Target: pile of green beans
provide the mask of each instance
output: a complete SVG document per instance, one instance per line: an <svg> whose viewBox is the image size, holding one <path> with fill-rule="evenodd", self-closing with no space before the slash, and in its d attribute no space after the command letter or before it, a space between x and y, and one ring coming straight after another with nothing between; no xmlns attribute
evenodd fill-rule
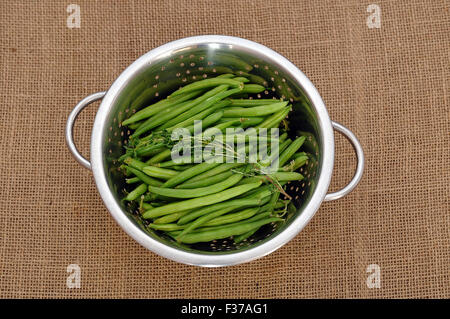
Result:
<svg viewBox="0 0 450 319"><path fill-rule="evenodd" d="M288 101L272 99L258 99L253 96L266 90L263 86L251 82L247 77L224 74L219 76L193 82L170 93L167 97L139 110L121 123L132 132L123 154L119 159L126 184L130 184L130 190L122 199L138 207L139 216L149 230L163 233L179 243L192 244L232 237L236 244L245 241L265 225L284 222L290 200L283 187L286 183L303 180L303 176L298 170L308 162L308 154L300 150L305 140L304 136L292 137L287 130L287 116L292 108ZM234 148L224 144L224 154L216 154L198 159L192 157L181 163L171 159L171 151L175 143L171 135L177 128L185 128L193 135L192 140L199 138L203 146L212 140L205 140L203 133L211 127L222 131L224 140L268 142L269 158L258 158L256 163L249 160L249 146L245 145L245 155L243 159L220 163L207 160L218 156L235 156L239 142ZM278 138L249 135L247 128L263 129L280 128L280 134ZM263 169L277 159L279 170L265 175ZM195 122L202 119L202 133L195 132ZM227 128L243 129L239 133L227 134ZM248 95L252 98L237 98ZM274 142L278 143L278 148L274 148Z"/></svg>

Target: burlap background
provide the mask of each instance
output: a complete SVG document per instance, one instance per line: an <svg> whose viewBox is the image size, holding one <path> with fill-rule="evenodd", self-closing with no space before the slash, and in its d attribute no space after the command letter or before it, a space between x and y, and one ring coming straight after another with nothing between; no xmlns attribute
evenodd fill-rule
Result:
<svg viewBox="0 0 450 319"><path fill-rule="evenodd" d="M450 297L449 248L449 183L450 179L449 74L450 24L449 3L444 1L375 1L382 9L382 29L368 29L366 8L373 1L146 1L74 1L3 1L0 5L0 107L0 212L0 297L160 297L164 298L255 297L284 298L313 297ZM66 119L73 106L87 94L106 89L128 64L152 48L179 38L201 34L219 34L239 36L262 43L285 55L309 76L322 95L332 118L350 127L363 143L367 159L365 175L359 187L350 195L339 201L324 203L312 221L300 235L275 253L252 263L221 269L205 269L178 264L151 253L130 239L112 219L100 200L91 173L77 165L66 148L63 134ZM355 161L351 147L340 137L336 137L337 143L333 189L343 185L352 177ZM87 155L91 128L97 105L93 105L80 118L76 128L77 142ZM74 262L82 268L81 289L68 289L66 266ZM66 28L67 7L71 2L81 6L81 29ZM381 289L368 289L366 267L374 263L381 267Z"/></svg>

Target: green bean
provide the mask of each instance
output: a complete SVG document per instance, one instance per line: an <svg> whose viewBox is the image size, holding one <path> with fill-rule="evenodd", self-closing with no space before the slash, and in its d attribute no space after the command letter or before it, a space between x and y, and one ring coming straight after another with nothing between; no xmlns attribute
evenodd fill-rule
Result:
<svg viewBox="0 0 450 319"><path fill-rule="evenodd" d="M180 238L180 242L187 243L208 242L216 239L220 239L227 238L231 236L240 235L244 233L248 232L253 229L274 222L280 222L284 220L280 218L268 218L261 220L242 224L237 226L233 226L225 227L212 231L208 231L196 233L187 234Z"/></svg>
<svg viewBox="0 0 450 319"><path fill-rule="evenodd" d="M147 161L146 160L146 164L152 164L159 163L164 160L170 157L171 155L171 150L169 149L165 149L165 150L157 154L151 158Z"/></svg>
<svg viewBox="0 0 450 319"><path fill-rule="evenodd" d="M196 229L191 232L198 232L211 231L220 229L224 227L229 227L243 225L241 224L257 221L266 218L270 217L272 215L272 211L263 211L265 212L258 213L252 217L247 219L235 222L230 224L214 226L208 226L196 228ZM174 231L177 237L181 232L181 230L177 231ZM260 228L259 226L258 229Z"/></svg>
<svg viewBox="0 0 450 319"><path fill-rule="evenodd" d="M265 90L265 87L257 84L245 84L242 89L239 93L243 94L247 93L251 93L256 94L254 93L259 93Z"/></svg>
<svg viewBox="0 0 450 319"><path fill-rule="evenodd" d="M147 190L147 186L144 182L143 184L141 184L128 194L124 199L124 200L128 201L132 201L136 199L140 196L144 194Z"/></svg>
<svg viewBox="0 0 450 319"><path fill-rule="evenodd" d="M248 195L246 198L253 198L257 199L261 202L262 199L267 197L271 195L273 192L273 186L271 185L266 185L262 187L259 187L261 188L255 190L254 193L245 194Z"/></svg>
<svg viewBox="0 0 450 319"><path fill-rule="evenodd" d="M262 117L242 117L238 118L234 117L222 117L220 122L225 122L232 121L237 122L234 124L242 124L240 125L244 128L256 125L262 122L266 118Z"/></svg>
<svg viewBox="0 0 450 319"><path fill-rule="evenodd" d="M270 104L272 104L281 100L271 99L230 99L231 103L230 105L234 107L235 106L241 107L245 107L252 106L250 107L256 106Z"/></svg>
<svg viewBox="0 0 450 319"><path fill-rule="evenodd" d="M266 218L271 217L273 213L272 211L264 211L259 213L258 213L252 217L247 219L235 222L230 224L214 226L206 226L197 228L191 231L191 232L195 233L207 231L211 231L220 229L224 227L238 226L245 223L257 221ZM171 236L172 234L175 238L176 237L180 234L181 234L182 230L173 230ZM187 224L182 224L186 227L191 224L185 225ZM180 225L179 222L178 225Z"/></svg>
<svg viewBox="0 0 450 319"><path fill-rule="evenodd" d="M201 180L208 177L214 176L218 174L229 170L235 168L245 165L242 163L221 163L223 164L217 163L210 163L212 164L210 165L215 164L211 169L203 173L193 177L189 179L189 182L193 182Z"/></svg>
<svg viewBox="0 0 450 319"><path fill-rule="evenodd" d="M181 241L179 240L185 235L214 218L218 217L227 213L235 209L234 207L229 207L214 211L208 214L202 216L197 219L191 223L182 226L185 226L184 230L176 237L177 241Z"/></svg>
<svg viewBox="0 0 450 319"><path fill-rule="evenodd" d="M237 117L254 116L258 117L259 116L264 116L270 114L275 113L285 108L288 102L279 102L277 103L269 104L265 105L247 108L240 107L228 108L224 111L224 117Z"/></svg>
<svg viewBox="0 0 450 319"><path fill-rule="evenodd" d="M295 153L303 144L306 138L305 136L301 136L292 142L281 154L279 158L279 166L283 166Z"/></svg>
<svg viewBox="0 0 450 319"><path fill-rule="evenodd" d="M252 127L259 124L264 121L265 118L263 117L248 117L247 119L246 117L244 121L241 121L241 125L240 126L245 129L245 128Z"/></svg>
<svg viewBox="0 0 450 319"><path fill-rule="evenodd" d="M297 152L291 157L295 159L295 158L300 157L306 157L304 156L308 157L308 154L305 152Z"/></svg>
<svg viewBox="0 0 450 319"><path fill-rule="evenodd" d="M237 244L245 240L250 237L255 233L257 232L260 227L257 227L245 233L237 236L233 239L235 244Z"/></svg>
<svg viewBox="0 0 450 319"><path fill-rule="evenodd" d="M236 77L234 78L233 79L233 80L238 81L245 83L251 82L250 81L250 80L244 77ZM245 86L244 87L245 89Z"/></svg>
<svg viewBox="0 0 450 319"><path fill-rule="evenodd" d="M166 224L171 223L178 220L183 216L192 211L190 210L185 210L187 211L179 212L163 216L154 220L153 223L156 224Z"/></svg>
<svg viewBox="0 0 450 319"><path fill-rule="evenodd" d="M299 156L301 157L297 157L292 160L286 165L281 168L282 171L294 171L296 170L302 166L307 162L308 158L307 156Z"/></svg>
<svg viewBox="0 0 450 319"><path fill-rule="evenodd" d="M295 172L275 172L275 173L268 175L263 175L248 177L240 181L238 184L241 185L249 183L253 183L257 181L266 181L271 182L271 180L274 180L279 182L292 181L299 181L304 179L304 176L302 174Z"/></svg>
<svg viewBox="0 0 450 319"><path fill-rule="evenodd" d="M281 143L285 141L287 139L288 135L286 132L284 133L283 134L279 136L279 142Z"/></svg>
<svg viewBox="0 0 450 319"><path fill-rule="evenodd" d="M154 208L151 204L143 202L141 205L142 209L145 210L149 210L153 208Z"/></svg>
<svg viewBox="0 0 450 319"><path fill-rule="evenodd" d="M164 151L165 149L166 151L166 147L162 145L158 146L160 147L151 148L153 149L145 153L146 158L147 157L156 155Z"/></svg>
<svg viewBox="0 0 450 319"><path fill-rule="evenodd" d="M222 95L218 95L227 91L228 87L227 85L221 85L214 88L207 92L199 98L203 98L201 100L197 99L198 103L186 112L180 114L169 120L165 123L158 127L156 130L160 130L168 128L177 124L208 108L215 103L220 100Z"/></svg>
<svg viewBox="0 0 450 319"><path fill-rule="evenodd" d="M182 103L173 105L164 109L146 120L143 124L139 126L131 136L132 138L136 138L150 130L161 125L179 114L191 109L192 105L196 104L195 100L193 101L186 101Z"/></svg>
<svg viewBox="0 0 450 319"><path fill-rule="evenodd" d="M137 122L127 125L129 129L135 130L136 129L146 121L143 120L138 122Z"/></svg>
<svg viewBox="0 0 450 319"><path fill-rule="evenodd" d="M279 199L280 195L280 192L274 192L271 196L269 203L266 205L268 205L268 209L269 211L273 211L276 204Z"/></svg>
<svg viewBox="0 0 450 319"><path fill-rule="evenodd" d="M261 200L257 198L243 198L241 199L235 199L219 203L198 209L199 210L194 210L185 216L184 216L178 220L178 224L182 225L187 223L199 217L207 214L214 211L229 207L235 207L233 208L251 206L256 206L260 204Z"/></svg>
<svg viewBox="0 0 450 319"><path fill-rule="evenodd" d="M224 122L220 122L219 120L219 124L215 125L215 128L219 129L220 131L225 132L225 129L234 125L240 124L241 123L239 119L235 119L233 120L229 120ZM223 119L222 117L221 120Z"/></svg>
<svg viewBox="0 0 450 319"><path fill-rule="evenodd" d="M246 220L246 222L251 222L260 220L265 218L270 217L273 215L273 211L269 210L265 210L265 211L260 212L252 217Z"/></svg>
<svg viewBox="0 0 450 319"><path fill-rule="evenodd" d="M261 161L261 165L266 167L270 165L278 158L279 158L279 154L285 150L292 141L289 138L287 139L279 145L279 147L278 152L271 152L271 154L266 158L262 158Z"/></svg>
<svg viewBox="0 0 450 319"><path fill-rule="evenodd" d="M236 75L229 73L225 73L227 74L222 74L216 77L219 78L234 78L235 76Z"/></svg>
<svg viewBox="0 0 450 319"><path fill-rule="evenodd" d="M148 188L150 192L155 194L162 195L169 197L182 198L193 198L200 197L216 193L226 189L236 184L243 178L243 174L235 174L221 182L208 186L199 188L191 189L177 189L165 188L150 186Z"/></svg>
<svg viewBox="0 0 450 319"><path fill-rule="evenodd" d="M210 126L211 125L217 122L223 115L223 111L219 111L209 115L202 120L202 130L204 130ZM194 125L192 125L187 127L188 130L191 134L194 133Z"/></svg>
<svg viewBox="0 0 450 319"><path fill-rule="evenodd" d="M185 228L185 226L181 226L176 224L171 223L167 224L158 224L152 223L148 225L149 228L157 230L166 231L170 232L171 231L180 230Z"/></svg>
<svg viewBox="0 0 450 319"><path fill-rule="evenodd" d="M220 64L225 65L226 65L231 68L235 70L234 73L238 73L240 75L246 74L243 70L247 71L251 71L253 68L253 66L245 62L244 62L242 58L238 57L234 54L221 52L217 52L220 50L216 50L213 54L216 61L220 61ZM220 65L214 65L214 68L217 69L217 72L221 72L219 70ZM233 73L233 70L230 72L226 72L229 73Z"/></svg>
<svg viewBox="0 0 450 319"><path fill-rule="evenodd" d="M169 132L173 132L175 129L180 128L185 128L192 133L193 133L194 129L194 125L196 120L201 120L209 115L218 109L222 108L223 107L227 105L225 104L230 102L222 101L215 105L198 113L187 119L186 120L166 129Z"/></svg>
<svg viewBox="0 0 450 319"><path fill-rule="evenodd" d="M257 183L249 184L233 187L225 190L214 194L192 199L190 199L173 203L146 211L142 216L144 219L153 218L166 215L172 213L195 208L214 204L220 202L224 201L231 198L236 197L260 186L261 182Z"/></svg>
<svg viewBox="0 0 450 319"><path fill-rule="evenodd" d="M203 162L188 169L179 173L179 174L168 180L162 185L162 187L169 188L174 187L181 183L198 175L202 173L212 169L221 164L219 163L209 163Z"/></svg>
<svg viewBox="0 0 450 319"><path fill-rule="evenodd" d="M237 212L214 218L203 224L205 226L217 226L221 225L228 224L239 221L244 220L253 216L258 212L258 208L249 208L244 210Z"/></svg>
<svg viewBox="0 0 450 319"><path fill-rule="evenodd" d="M280 122L286 117L290 110L290 108L289 106L284 109L272 115L263 122L257 125L255 128L270 128L278 126L279 122Z"/></svg>
<svg viewBox="0 0 450 319"><path fill-rule="evenodd" d="M251 236L258 231L260 227L257 227L252 230L236 237L235 236L234 241L236 244L243 241ZM252 217L244 221L248 222L251 222L260 220L270 216L272 214L272 210L268 210L261 213L259 213ZM280 194L278 193L277 193L278 195Z"/></svg>
<svg viewBox="0 0 450 319"><path fill-rule="evenodd" d="M147 166L148 165L136 159L131 157L127 157L123 162L131 167L140 170L141 172L143 168Z"/></svg>
<svg viewBox="0 0 450 319"><path fill-rule="evenodd" d="M201 91L195 91L197 92L192 92L178 96L173 98L169 98L161 100L156 103L149 106L137 112L126 120L122 122L122 125L127 125L147 118L157 113L166 108L179 103L183 102L192 98L201 93Z"/></svg>
<svg viewBox="0 0 450 319"><path fill-rule="evenodd" d="M186 189L191 189L195 188L208 186L214 184L227 178L233 175L233 172L229 171L228 171L221 173L214 176L208 177L204 179L196 181L191 182L189 181L183 183L177 186L177 188Z"/></svg>
<svg viewBox="0 0 450 319"><path fill-rule="evenodd" d="M147 166L142 169L144 173L152 177L168 180L179 174L179 172L173 170L167 169L151 166Z"/></svg>
<svg viewBox="0 0 450 319"><path fill-rule="evenodd" d="M184 164L184 162L180 163L175 162L172 160L164 162L160 163L156 163L152 165L154 166L164 168L171 167L169 168L174 169L176 170L175 166L181 166L179 165ZM182 168L181 170L183 170Z"/></svg>
<svg viewBox="0 0 450 319"><path fill-rule="evenodd" d="M154 153L154 151L161 148L165 146L165 144L163 143L159 143L155 144L152 144L148 145L138 148L135 149L135 152L137 156L149 156Z"/></svg>
<svg viewBox="0 0 450 319"><path fill-rule="evenodd" d="M202 89L206 89L211 87L215 87L221 85L228 85L232 87L243 88L243 85L244 86L242 82L231 79L223 78L219 78L215 77L217 78L212 78L198 81L191 83L179 89L171 94L170 97L174 97L183 93L191 92L194 91Z"/></svg>
<svg viewBox="0 0 450 319"><path fill-rule="evenodd" d="M290 200L285 201L281 200L279 201L275 204L274 209L278 209L285 208L289 201Z"/></svg>
<svg viewBox="0 0 450 319"><path fill-rule="evenodd" d="M148 185L156 186L160 186L163 184L162 182L147 175L141 171L137 169L130 166L127 166L126 169L132 173L143 182Z"/></svg>
<svg viewBox="0 0 450 319"><path fill-rule="evenodd" d="M162 129L166 128L168 131L172 131L176 128L186 127L187 126L194 122L195 119L199 119L197 114L211 114L207 110L212 111L222 107L226 106L230 103L228 100L220 101L225 97L240 89L232 89L227 91L220 93L212 97L196 107L192 108L190 111L186 112L181 116L174 119L173 118L173 122L177 122L178 123L169 127L168 125L172 122L171 120L164 125L160 127Z"/></svg>
<svg viewBox="0 0 450 319"><path fill-rule="evenodd" d="M171 169L178 171L183 171L188 169L194 166L193 164L186 165L184 164L178 164L180 165L172 166L171 165Z"/></svg>
<svg viewBox="0 0 450 319"><path fill-rule="evenodd" d="M129 184L138 183L136 182L142 181L137 177L134 177L126 179L126 183Z"/></svg>

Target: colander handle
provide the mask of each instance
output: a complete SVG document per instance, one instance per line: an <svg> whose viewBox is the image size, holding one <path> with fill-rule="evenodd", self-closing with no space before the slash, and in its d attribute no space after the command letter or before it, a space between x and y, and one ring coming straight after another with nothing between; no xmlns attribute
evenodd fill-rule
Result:
<svg viewBox="0 0 450 319"><path fill-rule="evenodd" d="M357 159L357 164L356 171L352 179L345 187L340 190L335 192L329 193L325 196L324 201L329 201L338 199L343 197L351 192L357 185L361 179L363 174L364 166L364 155L363 150L360 143L356 137L349 129L342 125L332 121L332 125L334 129L345 136L349 140L353 147L356 153Z"/></svg>
<svg viewBox="0 0 450 319"><path fill-rule="evenodd" d="M80 113L85 107L94 102L103 98L106 92L97 92L86 97L77 104L72 111L69 116L67 121L65 133L67 145L72 154L77 161L84 167L91 170L91 165L89 161L80 154L76 147L74 143L73 136L73 129L75 121Z"/></svg>

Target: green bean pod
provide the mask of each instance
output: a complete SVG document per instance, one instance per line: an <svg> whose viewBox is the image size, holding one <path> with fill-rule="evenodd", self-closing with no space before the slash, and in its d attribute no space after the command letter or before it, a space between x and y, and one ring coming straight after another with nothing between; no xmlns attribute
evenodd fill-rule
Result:
<svg viewBox="0 0 450 319"><path fill-rule="evenodd" d="M165 150L157 154L151 158L147 161L146 160L146 164L152 164L159 163L164 160L170 157L171 155L171 150L169 149L165 149Z"/></svg>
<svg viewBox="0 0 450 319"><path fill-rule="evenodd" d="M179 172L173 170L167 169L151 166L147 166L142 169L143 172L149 176L166 180L168 180L179 174Z"/></svg>
<svg viewBox="0 0 450 319"><path fill-rule="evenodd" d="M225 132L225 129L232 126L240 124L242 122L238 119L224 121L220 121L224 118L221 118L221 120L219 120L219 124L215 125L214 127L218 129L223 132Z"/></svg>
<svg viewBox="0 0 450 319"><path fill-rule="evenodd" d="M304 176L302 174L295 172L275 172L275 173L267 175L263 175L248 177L240 181L238 184L241 185L249 183L253 183L257 181L265 181L269 182L276 181L280 182L293 181L299 181L304 179Z"/></svg>
<svg viewBox="0 0 450 319"><path fill-rule="evenodd" d="M140 181L142 181L137 177L133 177L131 178L127 178L126 181L127 184L131 184L136 183Z"/></svg>
<svg viewBox="0 0 450 319"><path fill-rule="evenodd" d="M201 180L218 174L244 165L243 163L221 163L223 164L217 163L212 163L209 165L214 165L211 169L203 173L196 176L191 177L188 182L193 182Z"/></svg>
<svg viewBox="0 0 450 319"><path fill-rule="evenodd" d="M227 108L224 112L223 116L226 117L247 117L245 116L254 117L259 117L275 113L285 108L288 102L280 102L276 103L264 105L246 108L242 107Z"/></svg>
<svg viewBox="0 0 450 319"><path fill-rule="evenodd" d="M161 100L156 103L149 106L137 112L127 119L121 123L126 126L126 125L140 121L160 112L162 110L173 105L186 101L197 95L201 93L201 90L196 92L191 92L186 94L180 95L171 99L167 99Z"/></svg>
<svg viewBox="0 0 450 319"><path fill-rule="evenodd" d="M270 104L280 101L281 103L282 101L275 99L230 99L231 103L230 106L243 107L251 107Z"/></svg>
<svg viewBox="0 0 450 319"><path fill-rule="evenodd" d="M305 164L308 160L308 156L299 156L301 157L297 157L292 160L286 165L281 168L282 171L294 171L296 170Z"/></svg>
<svg viewBox="0 0 450 319"><path fill-rule="evenodd" d="M204 162L190 168L186 170L181 172L175 176L165 182L162 186L162 187L169 188L174 187L181 183L194 177L204 172L212 169L221 164L219 163L208 163Z"/></svg>
<svg viewBox="0 0 450 319"><path fill-rule="evenodd" d="M176 224L171 223L167 224L158 224L152 223L148 225L148 228L169 232L172 231L181 230L185 228L185 226L181 226Z"/></svg>
<svg viewBox="0 0 450 319"><path fill-rule="evenodd" d="M249 208L241 211L235 212L237 213L232 213L214 218L203 224L205 226L217 226L227 224L244 220L253 216L257 213L259 208Z"/></svg>
<svg viewBox="0 0 450 319"><path fill-rule="evenodd" d="M187 234L180 238L180 242L189 244L201 242L206 242L211 241L217 239L222 239L227 238L231 236L240 235L250 231L255 228L274 222L280 222L284 220L280 218L268 218L262 220L246 223L240 224L242 225L224 227L213 231L209 231L194 233Z"/></svg>
<svg viewBox="0 0 450 319"><path fill-rule="evenodd" d="M166 224L174 222L178 220L183 216L192 211L190 210L186 210L188 211L179 212L163 216L154 220L153 223L156 224Z"/></svg>
<svg viewBox="0 0 450 319"><path fill-rule="evenodd" d="M236 75L229 73L225 73L227 74L222 74L216 77L219 78L234 78L235 76Z"/></svg>
<svg viewBox="0 0 450 319"><path fill-rule="evenodd" d="M131 157L127 157L123 162L131 167L139 170L142 171L144 167L149 166L143 162L140 161L136 159Z"/></svg>
<svg viewBox="0 0 450 319"><path fill-rule="evenodd" d="M191 112L195 114L182 121L172 126L166 128L170 132L177 128L181 128L189 126L193 124L195 120L199 120L210 114L214 111L223 107L227 106L230 102L227 100L220 101L220 97L234 90L228 90L230 91L221 92L224 94L218 94L216 98L209 101L205 101L205 103L203 106L208 104L206 102L209 102L208 106L204 108L201 112ZM189 112L185 112L183 115L183 118L187 116ZM164 128L170 123L168 122L161 128Z"/></svg>
<svg viewBox="0 0 450 319"><path fill-rule="evenodd" d="M297 151L303 144L306 138L305 136L301 136L292 142L281 154L279 158L279 166L283 166Z"/></svg>
<svg viewBox="0 0 450 319"><path fill-rule="evenodd" d="M205 89L212 87L215 87L221 85L228 85L232 87L241 88L241 89L245 86L242 82L231 79L225 78L219 78L215 77L217 78L212 78L198 81L191 83L179 89L171 94L170 97L174 97L181 94L198 90Z"/></svg>
<svg viewBox="0 0 450 319"><path fill-rule="evenodd" d="M249 93L254 94L262 92L265 90L265 87L261 85L255 84L245 84L242 89L241 92L238 93L242 94Z"/></svg>
<svg viewBox="0 0 450 319"><path fill-rule="evenodd" d="M245 233L237 236L233 239L235 244L237 244L245 240L253 235L260 227L257 227Z"/></svg>
<svg viewBox="0 0 450 319"><path fill-rule="evenodd" d="M217 122L223 115L223 111L220 110L220 111L213 113L209 115L202 120L202 131L209 127L211 125ZM192 125L187 127L188 130L191 134L194 133L194 125ZM218 107L222 107L223 104ZM194 121L197 120L199 119L195 119ZM217 108L216 106L215 110Z"/></svg>
<svg viewBox="0 0 450 319"><path fill-rule="evenodd" d="M160 186L163 184L162 182L147 175L141 171L137 169L130 166L127 166L126 169L132 173L143 182L148 185L156 186Z"/></svg>
<svg viewBox="0 0 450 319"><path fill-rule="evenodd" d="M155 150L157 150L162 148L166 145L163 143L155 143L157 144L152 144L137 148L135 150L136 155L140 157L141 156L151 156L151 154L154 154Z"/></svg>
<svg viewBox="0 0 450 319"><path fill-rule="evenodd" d="M225 214L235 209L235 208L231 206L231 207L224 208L210 213L202 216L197 219L191 223L183 226L185 226L185 227L183 231L176 237L177 241L180 241L183 236L189 233L200 226L201 226L207 222L215 218Z"/></svg>
<svg viewBox="0 0 450 319"><path fill-rule="evenodd" d="M220 173L214 176L208 177L204 179L196 181L191 182L189 181L183 183L177 186L177 188L186 189L191 189L195 188L208 186L219 182L233 175L233 172L229 171L225 171L227 172Z"/></svg>
<svg viewBox="0 0 450 319"><path fill-rule="evenodd" d="M123 199L126 201L132 201L136 199L140 196L144 194L147 190L147 185L144 183L138 186L132 191Z"/></svg>
<svg viewBox="0 0 450 319"><path fill-rule="evenodd" d="M177 223L181 225L186 224L195 219L199 217L207 214L211 212L229 207L234 207L234 208L250 206L256 206L260 204L260 199L256 198L243 198L241 199L235 199L216 204L201 208L197 210L194 210L188 214L179 219Z"/></svg>
<svg viewBox="0 0 450 319"><path fill-rule="evenodd" d="M248 184L245 185L236 186L214 194L187 200L181 201L152 209L145 212L142 217L146 219L153 218L166 215L172 213L195 208L214 204L220 202L224 201L231 198L236 197L245 193L260 186L261 182L256 183Z"/></svg>
<svg viewBox="0 0 450 319"><path fill-rule="evenodd" d="M173 126L181 122L182 122L198 113L199 113L208 108L218 101L222 100L223 93L227 91L229 85L221 85L216 87L205 93L201 98L205 97L207 98L202 100L189 110L188 111L178 115L168 121L157 128L156 130L160 130L168 128Z"/></svg>
<svg viewBox="0 0 450 319"><path fill-rule="evenodd" d="M148 190L152 193L169 197L180 198L191 198L200 197L216 193L226 189L236 184L243 178L243 174L234 174L226 179L218 183L209 186L193 189L181 189L165 188L150 186L148 186Z"/></svg>
<svg viewBox="0 0 450 319"><path fill-rule="evenodd" d="M173 105L159 112L146 120L143 124L139 126L131 136L132 138L136 138L152 129L161 125L171 119L175 116L184 112L191 109L192 105L195 104L195 100L193 101L186 101L182 103Z"/></svg>
<svg viewBox="0 0 450 319"><path fill-rule="evenodd" d="M269 211L263 211L265 212L258 213L252 217L247 219L235 222L230 224L215 226L206 226L197 228L191 232L198 232L211 231L220 229L224 227L227 227L238 226L242 224L252 222L271 217L273 212ZM178 236L181 232L181 230L177 231L174 231L176 236ZM260 228L259 226L258 229Z"/></svg>
<svg viewBox="0 0 450 319"><path fill-rule="evenodd" d="M277 127L280 122L286 117L290 110L290 108L289 106L284 109L272 115L263 122L257 125L255 128L268 128Z"/></svg>
<svg viewBox="0 0 450 319"><path fill-rule="evenodd" d="M241 83L246 83L250 82L250 80L244 77L234 77L233 80L243 82ZM244 87L245 89L245 86Z"/></svg>

